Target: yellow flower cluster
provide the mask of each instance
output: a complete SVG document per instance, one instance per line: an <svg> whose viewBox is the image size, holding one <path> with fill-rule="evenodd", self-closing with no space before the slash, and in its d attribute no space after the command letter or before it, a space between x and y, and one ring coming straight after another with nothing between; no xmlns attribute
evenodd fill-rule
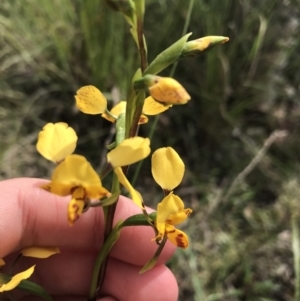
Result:
<svg viewBox="0 0 300 301"><path fill-rule="evenodd" d="M52 193L62 196L66 196L71 195L72 197L68 207L68 219L70 226L74 223L84 211L89 204L90 200L99 199L112 195L107 189L102 186L101 180L96 172L84 156L72 154L76 147L77 136L74 130L64 123L54 123L48 123L38 135L37 149L45 158L58 164L55 169L52 175L51 182L43 185L42 188ZM135 191L126 178L122 171L121 166L127 166L145 158L150 154L150 142L149 138L135 137L134 138L126 139L117 147L108 153L107 158L118 176L120 181L132 195L133 200L138 206L142 207L142 201L140 197L137 197Z"/></svg>
<svg viewBox="0 0 300 301"><path fill-rule="evenodd" d="M146 75L142 80L143 82L148 88L150 95L145 100L142 112L144 113L140 117L139 124L143 124L148 122L148 119L146 115L152 116L157 115L169 109L174 104L185 104L190 100L190 96L182 86L182 85L172 78L155 76L151 75ZM101 114L101 116L111 122L115 122L122 113L125 113L126 109L126 101L122 101L117 104L109 111L107 109L107 100L100 90L93 86L89 85L83 87L78 90L75 96L77 108L84 113L94 115Z"/></svg>
<svg viewBox="0 0 300 301"><path fill-rule="evenodd" d="M38 135L37 149L45 158L58 164L52 175L51 182L44 184L42 188L52 193L62 196L73 196L68 206L68 219L70 226L74 223L89 205L90 200L107 198L112 194L103 186L99 176L85 157L73 153L76 147L77 136L74 130L65 123L60 122L54 124L49 122ZM184 164L173 148L169 147L159 149L152 155L152 173L155 180L163 189L166 196L158 205L155 225L158 232L156 240L160 242L166 234L170 241L179 247L184 248L188 247L188 239L185 233L175 228L176 225L184 221L191 213L192 209L184 209L183 201L173 193L174 188L178 186L182 180L184 173ZM131 185L124 174L121 167L129 165L146 158L150 153L150 142L148 138L134 137L125 140L107 154L107 161L113 168L120 182L128 191L137 206L144 208L142 196ZM147 82L151 95L144 102L143 113L147 115L155 115L163 112L175 104L187 102L190 98L181 85L171 78L163 78L156 76L147 77ZM113 123L120 114L126 112L126 102L120 102L108 113L107 108L107 100L99 90L93 86L85 86L78 90L75 97L77 107L86 114L100 114ZM140 120L141 124L147 117L142 115ZM166 105L160 102L167 102Z"/></svg>

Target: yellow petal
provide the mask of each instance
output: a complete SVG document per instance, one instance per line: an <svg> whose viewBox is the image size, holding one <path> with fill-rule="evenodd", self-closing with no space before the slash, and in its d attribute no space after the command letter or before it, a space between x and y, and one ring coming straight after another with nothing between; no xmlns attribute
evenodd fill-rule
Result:
<svg viewBox="0 0 300 301"><path fill-rule="evenodd" d="M44 126L43 130L39 133L38 137L38 141L36 146L39 153L44 157L49 160L57 163L61 161L68 155L72 154L76 148L77 136L74 130L65 123L61 122L55 124L49 123Z"/></svg>
<svg viewBox="0 0 300 301"><path fill-rule="evenodd" d="M4 284L0 287L0 293L2 292L11 290L18 286L22 280L28 279L32 274L34 271L35 265L30 268L22 272L17 274L11 278L11 279L8 283Z"/></svg>
<svg viewBox="0 0 300 301"><path fill-rule="evenodd" d="M130 195L134 203L141 208L145 208L143 206L143 201L142 197L140 193L134 189L124 174L121 167L118 167L114 169L114 171L116 174L120 183L126 188Z"/></svg>
<svg viewBox="0 0 300 301"><path fill-rule="evenodd" d="M26 257L45 258L47 258L55 254L60 253L59 248L55 247L49 247L45 248L37 247L28 247L30 248L26 248L21 251L21 254Z"/></svg>
<svg viewBox="0 0 300 301"><path fill-rule="evenodd" d="M170 241L175 245L178 247L185 249L189 246L189 241L187 236L186 233L180 230L179 230L172 226L167 225L166 230L167 236Z"/></svg>
<svg viewBox="0 0 300 301"><path fill-rule="evenodd" d="M150 141L148 138L136 137L126 139L121 143L114 149L107 154L107 159L109 163L115 167L121 166L125 166L130 165L139 161L147 157L150 153Z"/></svg>
<svg viewBox="0 0 300 301"><path fill-rule="evenodd" d="M62 184L58 182L48 182L50 183L43 184L39 187L47 191L60 196L67 196L72 194L72 192L73 186L69 184Z"/></svg>
<svg viewBox="0 0 300 301"><path fill-rule="evenodd" d="M166 190L171 191L181 183L184 173L185 166L183 162L180 157L174 149L170 147L165 147L167 148L162 148L158 149L153 153L152 158L152 174L154 179L162 188Z"/></svg>
<svg viewBox="0 0 300 301"><path fill-rule="evenodd" d="M105 112L107 105L107 101L103 94L102 94L100 90L95 87L90 85L91 86L85 86L81 88L78 90L76 96L75 94L76 104L77 108L84 113L89 114L95 115L96 114L101 114Z"/></svg>
<svg viewBox="0 0 300 301"><path fill-rule="evenodd" d="M157 225L162 224L160 223L165 223L169 220L170 216L174 214L179 212L184 209L184 204L182 200L176 195L172 193L170 193L158 204L157 209L157 214L156 221Z"/></svg>
<svg viewBox="0 0 300 301"><path fill-rule="evenodd" d="M176 225L181 223L187 219L187 217L189 217L192 212L192 209L188 208L184 209L179 211L175 213L170 215L167 220L167 223L172 225Z"/></svg>
<svg viewBox="0 0 300 301"><path fill-rule="evenodd" d="M110 113L115 116L118 117L121 113L125 113L126 109L126 106L127 102L126 101L122 101L120 102L110 110ZM114 123L117 120L113 118L105 112L101 115L101 116L109 121Z"/></svg>
<svg viewBox="0 0 300 301"><path fill-rule="evenodd" d="M5 264L4 260L0 258L0 266L6 265Z"/></svg>
<svg viewBox="0 0 300 301"><path fill-rule="evenodd" d="M166 105L156 101L153 97L150 96L145 99L145 100L143 108L143 113L147 115L157 115L169 109L173 105Z"/></svg>
<svg viewBox="0 0 300 301"><path fill-rule="evenodd" d="M109 192L103 187L100 179L97 173L92 167L85 157L78 155L71 155L66 157L66 159L57 166L54 171L52 176L51 183L45 186L49 188L48 190L52 193L63 196L72 194L73 189L76 187L82 187L85 189L86 197L93 199L98 199L109 195Z"/></svg>
<svg viewBox="0 0 300 301"><path fill-rule="evenodd" d="M82 200L78 200L74 198L73 197L68 206L68 220L70 225L72 226L77 219L79 218L83 211L85 204L86 203Z"/></svg>
<svg viewBox="0 0 300 301"><path fill-rule="evenodd" d="M190 96L181 84L174 79L169 77L163 77L155 76L155 78L152 85L149 86L149 91L152 97L156 99L158 101L169 104L185 104L189 101L191 97Z"/></svg>

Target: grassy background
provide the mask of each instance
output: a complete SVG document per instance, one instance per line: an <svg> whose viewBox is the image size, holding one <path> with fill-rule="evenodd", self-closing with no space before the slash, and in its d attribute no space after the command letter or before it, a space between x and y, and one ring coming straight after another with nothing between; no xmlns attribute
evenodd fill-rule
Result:
<svg viewBox="0 0 300 301"><path fill-rule="evenodd" d="M176 191L195 212L183 227L191 237L191 247L186 251L178 251L170 265L177 277L181 291L179 300L230 301L279 301L300 300L299 219L299 180L300 128L299 119L300 41L298 37L300 17L299 1L247 0L242 1L196 0L188 30L193 32L193 38L209 35L222 35L230 37L230 42L200 57L180 61L174 76L183 84L193 97L188 105L174 108L161 115L152 140L152 149L170 144L180 153L186 164L186 175L183 183ZM125 98L127 85L138 65L138 56L128 28L120 15L110 11L98 0L85 1L81 0L2 0L0 11L0 178L5 179L19 176L50 177L52 166L35 152L36 135L46 122L65 121L75 128L80 138L77 153L85 154L99 170L105 152L104 147L113 137L113 127L97 116L83 115L75 109L73 95L81 85L92 84L100 88L112 103ZM172 0L147 0L145 31L148 44L150 61L161 51L180 38L187 15L188 2ZM161 193L154 184L149 172L149 162L145 162L136 184L148 204L161 200ZM148 135L151 128L151 122L141 128L141 134ZM273 135L283 130L286 135Z"/></svg>

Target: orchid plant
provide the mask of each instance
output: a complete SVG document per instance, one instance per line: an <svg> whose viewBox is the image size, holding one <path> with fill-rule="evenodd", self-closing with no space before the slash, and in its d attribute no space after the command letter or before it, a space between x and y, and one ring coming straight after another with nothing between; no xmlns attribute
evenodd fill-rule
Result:
<svg viewBox="0 0 300 301"><path fill-rule="evenodd" d="M169 66L186 57L193 57L206 51L218 44L227 42L229 38L218 36L210 36L191 41L187 41L191 33L185 35L161 53L148 65L146 39L143 33L143 23L145 7L144 0L105 0L106 4L114 10L121 13L131 28L132 37L136 44L140 58L140 67L133 76L127 98L110 109L107 99L97 87L90 85L84 86L77 90L75 97L76 106L82 113L101 116L110 122L115 123L116 129L115 139L108 147L106 164L99 175L85 157L74 153L76 148L77 136L74 130L63 122L46 124L39 134L36 148L41 155L55 164L50 182L44 184L39 188L60 196L70 196L70 201L66 213L66 219L71 227L88 210L103 210L105 218L104 244L96 258L88 300L96 300L96 296L104 280L107 259L110 251L124 227L143 226L153 227L153 243L157 245L157 250L145 265L140 272L144 273L155 265L160 254L168 240L176 246L184 249L189 246L189 240L186 233L175 227L187 219L193 210L189 208L185 208L182 199L174 193L174 189L181 183L184 175L185 166L177 152L170 146L159 148L153 152L151 164L154 181L162 188L164 195L163 199L159 202L155 213L148 213L143 196L131 184L126 175L128 166L144 159L151 154L150 139L138 136L139 126L149 121L150 116L161 114L173 107L186 104L190 101L191 97L182 85L172 77L163 77L156 75ZM50 296L39 286L25 279L29 278L34 271L34 266L16 275L0 273L0 293L19 288L26 290L47 300L52 300ZM141 213L118 222L113 226L114 215L122 186L127 190L132 200L140 209ZM59 249L39 248L23 249L20 256L28 256L44 258L59 252ZM112 176L112 187L104 187L101 180L107 176ZM5 264L4 260L0 259L0 267Z"/></svg>

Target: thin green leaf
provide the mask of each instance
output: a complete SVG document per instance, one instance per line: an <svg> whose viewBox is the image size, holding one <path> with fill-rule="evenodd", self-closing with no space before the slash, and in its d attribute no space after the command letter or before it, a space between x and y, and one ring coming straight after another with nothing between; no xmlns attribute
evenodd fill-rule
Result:
<svg viewBox="0 0 300 301"><path fill-rule="evenodd" d="M128 226L151 226L146 218L144 214L139 214L131 216L125 220L122 224L122 228ZM156 212L154 212L148 215L151 219L154 222L156 219Z"/></svg>
<svg viewBox="0 0 300 301"><path fill-rule="evenodd" d="M120 191L118 191L114 193L109 197L100 201L96 201L91 203L89 207L106 207L111 205L115 203L118 199L120 195Z"/></svg>
<svg viewBox="0 0 300 301"><path fill-rule="evenodd" d="M139 272L139 274L141 274L153 268L155 265L166 243L167 239L167 235L166 234L163 238L163 239L159 245L159 246L156 251L152 258L149 260Z"/></svg>
<svg viewBox="0 0 300 301"><path fill-rule="evenodd" d="M31 281L27 280L22 280L18 286L16 287L18 288L26 291L32 294L42 298L45 300L49 301L53 301L52 297L39 285ZM3 274L1 274L1 279L4 281L0 281L5 283L9 281L13 277Z"/></svg>

